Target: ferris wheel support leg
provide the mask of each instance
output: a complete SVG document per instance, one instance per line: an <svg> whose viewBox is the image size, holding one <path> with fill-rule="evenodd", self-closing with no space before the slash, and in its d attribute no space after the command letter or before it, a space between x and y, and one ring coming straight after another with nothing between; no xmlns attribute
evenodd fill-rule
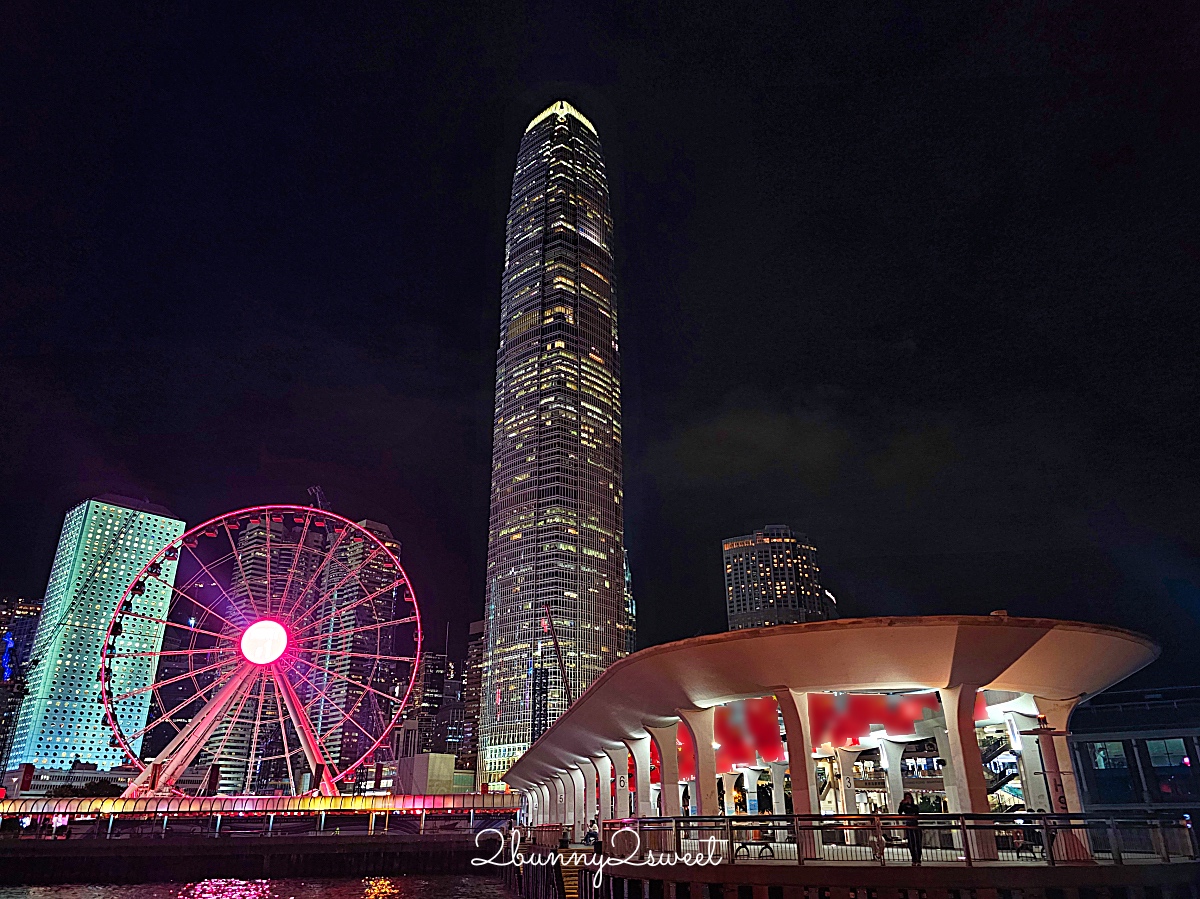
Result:
<svg viewBox="0 0 1200 899"><path fill-rule="evenodd" d="M321 771L319 793L323 796L337 796L338 792L330 771L330 766L324 758L319 745L307 717L303 713L301 704L293 686L284 673L276 668L275 677L288 712L294 723L303 750L310 768L314 772Z"/></svg>
<svg viewBox="0 0 1200 899"><path fill-rule="evenodd" d="M191 763L220 723L224 720L233 702L257 673L256 666L245 662L241 667L221 689L177 735L159 755L159 759L165 760L160 769L157 765L148 765L128 786L122 795L127 798L142 795L148 792L165 792L171 789L178 778ZM151 782L157 767L157 782Z"/></svg>

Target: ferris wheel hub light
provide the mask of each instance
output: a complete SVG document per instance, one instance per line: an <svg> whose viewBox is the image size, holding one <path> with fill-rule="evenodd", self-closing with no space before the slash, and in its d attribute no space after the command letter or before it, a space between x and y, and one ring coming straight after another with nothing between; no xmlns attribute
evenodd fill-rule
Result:
<svg viewBox="0 0 1200 899"><path fill-rule="evenodd" d="M288 633L278 621L263 619L252 624L243 633L240 645L243 656L250 662L257 665L265 665L275 662L288 647Z"/></svg>

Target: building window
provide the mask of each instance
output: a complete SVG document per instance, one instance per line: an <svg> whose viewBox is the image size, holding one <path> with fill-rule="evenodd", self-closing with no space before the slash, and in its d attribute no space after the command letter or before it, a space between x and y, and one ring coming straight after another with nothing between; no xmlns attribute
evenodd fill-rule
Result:
<svg viewBox="0 0 1200 899"><path fill-rule="evenodd" d="M1159 801L1168 802L1194 801L1200 795L1195 776L1192 771L1192 762L1183 739L1179 738L1145 740L1146 751L1152 767L1152 772L1147 772L1147 776L1154 781L1151 789L1156 791Z"/></svg>
<svg viewBox="0 0 1200 899"><path fill-rule="evenodd" d="M1116 741L1108 741L1088 744L1091 756L1093 767L1098 770L1117 768L1128 769L1128 765L1123 743Z"/></svg>
<svg viewBox="0 0 1200 899"><path fill-rule="evenodd" d="M1106 741L1084 743L1083 763L1087 769L1084 773L1084 783L1091 802L1098 804L1123 804L1140 801L1139 790L1135 790L1135 781L1129 763L1129 750L1123 741Z"/></svg>
<svg viewBox="0 0 1200 899"><path fill-rule="evenodd" d="M1183 740L1175 737L1175 739L1153 740L1147 740L1146 744L1152 764L1155 768L1166 768L1180 766L1190 767L1190 760L1187 755Z"/></svg>

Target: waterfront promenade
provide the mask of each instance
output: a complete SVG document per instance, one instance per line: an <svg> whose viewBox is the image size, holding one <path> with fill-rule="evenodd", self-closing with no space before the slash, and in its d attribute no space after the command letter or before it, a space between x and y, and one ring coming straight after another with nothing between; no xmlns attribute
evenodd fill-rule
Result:
<svg viewBox="0 0 1200 899"><path fill-rule="evenodd" d="M526 899L657 897L680 899L745 896L761 899L869 896L990 899L1019 890L1023 897L1148 896L1196 897L1200 871L1200 848L1187 819L1123 819L1053 815L923 816L916 820L884 815L836 816L757 816L628 819L603 823L600 854L578 843L560 854L563 864L532 864L504 869L507 886ZM526 852L545 862L561 843L562 827L550 825L534 828ZM601 857L604 875L598 887L592 878ZM914 866L911 837L921 848L919 866Z"/></svg>

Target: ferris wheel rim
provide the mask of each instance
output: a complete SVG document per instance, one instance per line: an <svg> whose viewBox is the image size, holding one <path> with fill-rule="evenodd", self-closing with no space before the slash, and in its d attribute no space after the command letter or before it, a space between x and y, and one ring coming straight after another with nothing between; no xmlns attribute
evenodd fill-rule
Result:
<svg viewBox="0 0 1200 899"><path fill-rule="evenodd" d="M420 658L423 641L423 632L420 610L415 588L398 556L380 538L365 527L341 514L317 507L298 504L273 503L247 506L215 516L187 530L164 546L142 566L123 591L116 608L107 625L102 643L98 681L100 685L100 698L109 730L128 761L141 772L145 772L148 766L130 746L130 738L120 725L113 705L123 697L114 698L112 694L109 667L113 658L128 657L113 653L114 627L122 616L129 613L123 611L128 601L132 602L132 590L137 583L145 583L149 576L161 583L168 583L149 571L151 567L168 557L168 551L175 550L178 559L182 561L184 549L188 551L202 570L213 577L195 551L196 538L222 525L231 546L231 552L214 565L222 563L232 557L237 559L240 567L241 562L232 533L226 524L231 520L248 517L256 513L267 516L277 512L305 514L305 531L312 519L319 518L342 524L343 531L334 544L322 553L325 559L318 568L318 574L342 542L346 534L357 532L376 544L369 559L374 559L381 550L384 555L384 563L394 567L396 574L392 587L403 584L407 591L402 601L411 607L391 621L380 622L361 628L353 628L350 632L355 632L409 624L413 625L413 654L411 658L395 656L386 658L395 661L406 661L412 666L406 679L406 685L402 696L381 695L396 703L396 710L377 736L365 750L358 752L353 763L328 774L333 785L342 782L364 765L387 740L407 709L416 683L416 669ZM251 608L256 612L256 617L245 625L236 625L223 615L183 591L195 584L197 575L181 588L170 582L167 607L161 619L151 618L164 626L171 626L192 632L193 636L197 633L205 633L220 641L237 642L235 637L213 631L206 631L170 621L170 614L176 600L176 594L223 621L232 628L244 630L260 621L275 617L269 609L269 595L267 612L260 612L256 604L250 599ZM192 679L194 684L196 675L211 670L219 670L225 665L230 665L229 673L235 673L243 664L254 665L247 660L236 662L237 651L224 646L219 651L232 651L231 658L216 663L206 669L191 670L180 676L181 680ZM322 743L348 720L355 721L352 716L369 692L379 692L342 675L334 674L339 678L363 690L352 711L348 713L320 739ZM255 673L254 680L270 670L274 678L286 678L295 661L305 661L297 653L284 670L277 667L282 658L273 661L267 665L258 666L261 670ZM216 677L202 689L197 685L197 692L173 711L184 708L221 681L222 677ZM143 738L153 728L168 718L164 712L152 725L149 721L132 739ZM157 697L159 687L164 685L158 681L157 667L150 683L145 689ZM296 567L293 561L284 594L281 598L281 607L286 601L286 587L290 585ZM161 659L164 654L160 643L158 650L147 653L145 657ZM306 587L301 596L288 611L293 614L301 604ZM286 727L282 719L282 709L277 698L276 704L281 716L280 723L281 730L286 734ZM188 652L215 652L219 649L215 646L205 650L189 650ZM172 785L171 792L179 795L183 792ZM273 611L277 614L284 612L282 607ZM365 729L359 724L359 728L370 738ZM373 598L385 591L379 591L371 596ZM293 726L298 728L300 723L294 721ZM247 587L247 599L252 594ZM377 659L382 657L376 653L373 657ZM316 792L315 788L306 792ZM353 605L362 603L361 599Z"/></svg>

